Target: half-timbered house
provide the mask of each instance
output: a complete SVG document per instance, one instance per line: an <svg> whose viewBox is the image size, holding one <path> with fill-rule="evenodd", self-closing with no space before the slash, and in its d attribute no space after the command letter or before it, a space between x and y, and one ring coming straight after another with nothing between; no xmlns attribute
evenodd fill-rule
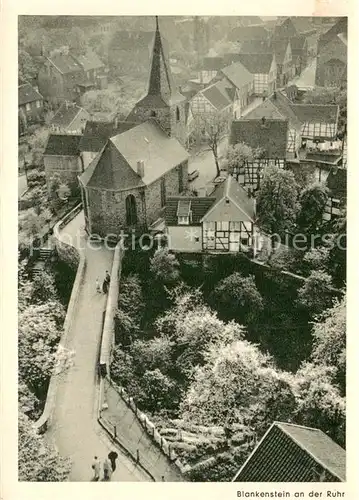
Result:
<svg viewBox="0 0 359 500"><path fill-rule="evenodd" d="M291 45L289 41L277 40L279 41L273 41L272 45L272 49L275 55L275 59L277 64L277 78L276 82L278 87L282 87L286 85L289 80L293 77L293 65L292 58Z"/></svg>
<svg viewBox="0 0 359 500"><path fill-rule="evenodd" d="M202 85L208 85L216 76L218 72L223 68L224 64L223 58L219 56L211 57L208 56L203 58L200 65L198 69L197 80L193 80Z"/></svg>
<svg viewBox="0 0 359 500"><path fill-rule="evenodd" d="M277 69L276 60L274 54L259 53L255 54L245 54L241 53L237 55L239 61L254 77L254 95L259 96L265 96L272 93L276 89Z"/></svg>
<svg viewBox="0 0 359 500"><path fill-rule="evenodd" d="M248 119L237 120L232 122L230 138L230 144L233 146L240 143L244 143L254 149L260 148L263 153L261 157L240 167L235 174L238 181L248 192L252 192L258 189L263 175L263 171L267 166L274 165L284 168L286 164L288 128L288 120L283 118L277 119Z"/></svg>
<svg viewBox="0 0 359 500"><path fill-rule="evenodd" d="M299 75L307 65L308 57L308 43L306 37L303 35L297 35L299 36L292 37L289 41L291 47L292 57L292 61L295 75Z"/></svg>
<svg viewBox="0 0 359 500"><path fill-rule="evenodd" d="M345 32L337 35L323 47L317 58L316 73L316 85L324 87L342 87L346 85L347 79L347 38Z"/></svg>
<svg viewBox="0 0 359 500"><path fill-rule="evenodd" d="M90 117L89 113L84 109L74 103L70 103L66 100L60 107L55 114L52 119L50 125L52 132L63 133L82 134L85 128L87 121Z"/></svg>
<svg viewBox="0 0 359 500"><path fill-rule="evenodd" d="M217 185L212 193L206 197L174 197L168 198L165 210L165 220L169 249L176 252L192 252L235 253L242 250L254 249L258 232L255 226L255 199L248 196L246 191L232 176L228 176L221 184Z"/></svg>
<svg viewBox="0 0 359 500"><path fill-rule="evenodd" d="M315 143L335 140L337 136L338 130L339 106L335 105L303 104L292 104L291 107L293 111L301 123L302 125L301 133L302 141L304 141L308 147L314 147Z"/></svg>
<svg viewBox="0 0 359 500"><path fill-rule="evenodd" d="M228 83L230 85L234 86L236 92L233 111L233 115L235 119L240 118L240 117L252 100L252 97L254 93L254 77L239 61L223 68L219 73L220 77L224 78Z"/></svg>

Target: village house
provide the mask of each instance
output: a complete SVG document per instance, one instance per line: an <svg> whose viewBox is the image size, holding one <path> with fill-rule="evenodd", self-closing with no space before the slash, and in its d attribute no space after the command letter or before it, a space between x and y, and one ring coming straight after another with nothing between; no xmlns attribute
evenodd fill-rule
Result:
<svg viewBox="0 0 359 500"><path fill-rule="evenodd" d="M41 123L44 118L44 107L43 96L29 83L25 82L18 86L18 105L19 127L19 132L21 136L26 130L28 124L37 123Z"/></svg>
<svg viewBox="0 0 359 500"><path fill-rule="evenodd" d="M339 105L303 104L292 104L291 107L293 111L301 123L302 125L301 134L303 146L310 148L316 148L318 143L331 142L336 140L338 131Z"/></svg>
<svg viewBox="0 0 359 500"><path fill-rule="evenodd" d="M326 32L321 34L318 40L318 54L320 54L325 46L334 39L335 39L337 35L341 34L345 34L346 38L348 34L348 17L343 17L341 18L336 18L335 24L329 28Z"/></svg>
<svg viewBox="0 0 359 500"><path fill-rule="evenodd" d="M233 482L332 482L346 482L346 455L345 450L335 443L332 439L319 429L301 426L288 423L274 422L262 438L235 476Z"/></svg>
<svg viewBox="0 0 359 500"><path fill-rule="evenodd" d="M202 86L202 88L209 84L216 76L219 71L223 68L224 64L223 57L218 56L212 57L207 56L203 58L198 69L198 74L195 80L191 79L190 81L198 84Z"/></svg>
<svg viewBox="0 0 359 500"><path fill-rule="evenodd" d="M89 113L81 107L71 102L65 101L60 107L54 115L50 123L51 132L54 132L64 134L74 134L78 135L82 134L85 128L87 121L90 117Z"/></svg>
<svg viewBox="0 0 359 500"><path fill-rule="evenodd" d="M338 87L340 88L345 86L347 82L347 38L345 33L338 34L322 48L317 58L316 73L315 79L316 85L324 87Z"/></svg>
<svg viewBox="0 0 359 500"><path fill-rule="evenodd" d="M223 68L219 73L219 77L225 78L227 82L235 87L236 93L233 111L233 115L235 119L240 118L242 114L247 108L250 103L251 103L254 92L254 75L249 72L239 61Z"/></svg>
<svg viewBox="0 0 359 500"><path fill-rule="evenodd" d="M195 253L205 252L226 253L231 252L236 253L242 250L247 251L255 248L255 241L258 235L255 225L255 202L230 174L221 184L217 185L211 194L205 197L169 197L166 202L165 213L165 223L169 249L175 252Z"/></svg>
<svg viewBox="0 0 359 500"><path fill-rule="evenodd" d="M82 68L84 72L87 84L92 85L99 88L106 88L107 84L107 80L106 69L104 64L94 51L87 51L85 54L77 55L72 54L72 56L78 63Z"/></svg>
<svg viewBox="0 0 359 500"><path fill-rule="evenodd" d="M300 34L295 27L294 23L292 18L288 17L284 19L280 19L274 28L272 35L272 40L280 40L287 41L296 36Z"/></svg>
<svg viewBox="0 0 359 500"><path fill-rule="evenodd" d="M101 150L79 178L83 201L86 229L89 234L96 234L102 237L119 235L121 231L130 229L145 230L161 216L168 197L177 195L187 189L188 177L188 153L181 144L186 141L184 99L173 85L168 61L163 50L157 16L156 28L147 95L137 103L128 118L129 123L135 122L140 123L109 139Z"/></svg>
<svg viewBox="0 0 359 500"><path fill-rule="evenodd" d="M123 122L116 119L112 121L97 121L87 120L80 143L80 150L84 168L85 170L91 162L104 147L109 139L124 132L138 124L127 121Z"/></svg>
<svg viewBox="0 0 359 500"><path fill-rule="evenodd" d="M238 48L240 48L242 43L251 40L268 40L270 33L262 23L261 25L243 26L239 26L232 29L228 36L229 41L234 42L238 45Z"/></svg>
<svg viewBox="0 0 359 500"><path fill-rule="evenodd" d="M294 75L293 63L292 56L291 45L289 41L277 40L279 41L273 41L272 45L272 49L274 53L277 66L277 77L276 84L277 88L284 87L288 82Z"/></svg>
<svg viewBox="0 0 359 500"><path fill-rule="evenodd" d="M236 120L232 122L231 132L229 142L232 147L242 142L254 150L260 148L263 153L261 157L240 167L235 174L238 181L248 192L256 191L259 187L263 175L263 171L267 166L274 165L284 168L286 164L287 151L288 124L288 120L283 118L275 119L246 119Z"/></svg>
<svg viewBox="0 0 359 500"><path fill-rule="evenodd" d="M306 38L303 34L295 37L292 37L289 41L291 47L292 57L292 62L294 67L294 71L295 75L299 75L307 65L308 59L308 43Z"/></svg>
<svg viewBox="0 0 359 500"><path fill-rule="evenodd" d="M79 191L78 177L84 170L79 147L81 135L69 134L50 134L43 155L47 187L50 194L52 181L55 175L59 178L60 182L66 184L70 189L72 195L77 195Z"/></svg>
<svg viewBox="0 0 359 500"><path fill-rule="evenodd" d="M288 119L287 154L286 159L289 160L297 157L301 144L301 138L302 124L292 109L292 103L284 93L280 91L276 91L258 106L248 114L246 115L246 119L254 119L258 120L263 118L268 119Z"/></svg>
<svg viewBox="0 0 359 500"><path fill-rule="evenodd" d="M277 66L274 54L259 53L255 54L246 54L240 53L238 56L239 61L254 77L254 95L259 96L266 96L274 91L276 87L277 73Z"/></svg>

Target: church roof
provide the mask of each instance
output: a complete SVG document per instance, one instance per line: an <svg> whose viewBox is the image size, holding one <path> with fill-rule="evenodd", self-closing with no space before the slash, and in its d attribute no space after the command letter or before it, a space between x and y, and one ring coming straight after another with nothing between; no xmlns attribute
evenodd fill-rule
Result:
<svg viewBox="0 0 359 500"><path fill-rule="evenodd" d="M150 184L164 175L178 165L188 159L188 153L175 138L170 138L152 119L109 139L105 146L85 171L80 178L83 185L90 187L119 191L142 186ZM140 177L137 172L137 161L144 161L144 177Z"/></svg>

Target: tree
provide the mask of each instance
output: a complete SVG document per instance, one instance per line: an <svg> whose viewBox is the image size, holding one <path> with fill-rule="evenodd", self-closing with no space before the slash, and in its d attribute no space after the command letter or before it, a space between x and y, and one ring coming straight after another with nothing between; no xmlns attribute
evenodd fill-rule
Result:
<svg viewBox="0 0 359 500"><path fill-rule="evenodd" d="M343 286L346 280L346 251L347 247L346 226L347 226L346 219L346 212L344 212L334 222L332 229L333 233L329 246L329 252L328 269L330 269L334 281L339 287Z"/></svg>
<svg viewBox="0 0 359 500"><path fill-rule="evenodd" d="M314 316L321 313L332 305L332 293L331 289L332 281L331 276L324 272L325 271L312 271L301 288L298 291L298 301L301 306L305 307L312 316Z"/></svg>
<svg viewBox="0 0 359 500"><path fill-rule="evenodd" d="M150 260L150 270L153 275L155 279L165 284L173 284L177 282L179 278L180 274L179 269L179 263L175 255L169 252L168 248L159 248L154 255Z"/></svg>
<svg viewBox="0 0 359 500"><path fill-rule="evenodd" d="M37 67L29 53L20 49L18 57L18 66L19 76L22 80L26 81L30 81L34 79L37 75L38 71Z"/></svg>
<svg viewBox="0 0 359 500"><path fill-rule="evenodd" d="M297 224L300 230L312 234L316 233L323 223L323 216L328 198L328 188L322 184L316 183L307 187L301 192L299 197L300 209L297 216Z"/></svg>
<svg viewBox="0 0 359 500"><path fill-rule="evenodd" d="M139 340L135 340L131 346L130 351L137 373L143 373L148 370L152 370L159 369L163 374L167 374L170 370L172 366L172 354L174 343L166 336L161 335L161 336L155 338L147 341Z"/></svg>
<svg viewBox="0 0 359 500"><path fill-rule="evenodd" d="M82 55L86 53L86 40L85 35L82 29L76 26L72 27L69 33L69 44L72 50L78 55Z"/></svg>
<svg viewBox="0 0 359 500"><path fill-rule="evenodd" d="M256 314L263 309L263 300L256 286L254 276L244 277L239 273L235 272L218 283L213 293L214 302L219 304L219 308L227 317L239 319L245 323L253 319Z"/></svg>
<svg viewBox="0 0 359 500"><path fill-rule="evenodd" d="M69 460L60 456L57 452L45 439L38 435L32 426L31 422L25 414L20 411L19 416L18 451L18 465L19 481L51 482L54 481L62 482L67 480L71 469L71 464Z"/></svg>
<svg viewBox="0 0 359 500"><path fill-rule="evenodd" d="M32 303L42 303L55 300L58 298L55 284L55 280L53 275L45 271L41 272L43 273L34 276L32 282Z"/></svg>
<svg viewBox="0 0 359 500"><path fill-rule="evenodd" d="M222 138L228 133L229 123L230 119L229 116L216 113L203 113L194 117L194 126L195 134L200 135L205 141L208 148L213 154L217 172L217 176L220 176L219 153L218 149Z"/></svg>
<svg viewBox="0 0 359 500"><path fill-rule="evenodd" d="M336 302L332 308L328 309L314 322L313 331L313 341L312 360L315 365L325 365L335 367L336 374L334 379L341 389L341 393L345 395L346 361L346 295L341 300Z"/></svg>
<svg viewBox="0 0 359 500"><path fill-rule="evenodd" d="M177 386L170 378L162 373L159 369L145 371L145 372L141 380L141 392L138 396L137 400L140 407L151 412L157 412L163 409L172 409L177 407L180 399L181 394L180 394Z"/></svg>
<svg viewBox="0 0 359 500"><path fill-rule="evenodd" d="M244 143L239 143L234 146L229 146L227 153L226 160L227 169L230 174L236 176L237 180L239 175L244 172L244 169L247 164L252 162L257 159L261 158L263 154L263 148L257 148L253 150L252 148Z"/></svg>
<svg viewBox="0 0 359 500"><path fill-rule="evenodd" d="M51 212L49 210L45 210L38 214L32 207L30 209L20 212L19 217L19 246L23 248L27 248L31 246L35 238L39 237L46 224L51 220L52 216Z"/></svg>
<svg viewBox="0 0 359 500"><path fill-rule="evenodd" d="M277 166L273 166L265 168L263 179L257 195L257 206L258 222L262 230L270 234L278 233L280 236L287 230L291 230L294 226L297 213L299 209L298 196L298 187L295 181L293 173L282 169Z"/></svg>
<svg viewBox="0 0 359 500"><path fill-rule="evenodd" d="M324 271L328 269L329 252L329 248L322 246L316 248L312 248L305 253L303 257L303 263L304 267L310 271L315 270L320 270Z"/></svg>

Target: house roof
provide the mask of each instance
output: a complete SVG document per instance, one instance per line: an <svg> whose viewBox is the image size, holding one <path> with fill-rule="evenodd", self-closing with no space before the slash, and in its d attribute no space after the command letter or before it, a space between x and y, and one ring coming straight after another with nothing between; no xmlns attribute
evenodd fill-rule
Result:
<svg viewBox="0 0 359 500"><path fill-rule="evenodd" d="M251 119L259 120L263 118L263 117L267 119L283 120L284 116L280 113L276 106L268 99L267 99L261 103L245 116L246 119Z"/></svg>
<svg viewBox="0 0 359 500"><path fill-rule="evenodd" d="M318 43L318 52L320 53L324 46L339 34L344 32L347 36L348 28L348 18L346 17L342 17L326 32L322 34L319 38Z"/></svg>
<svg viewBox="0 0 359 500"><path fill-rule="evenodd" d="M280 19L274 29L273 35L274 39L278 39L278 40L282 39L286 40L294 36L300 35L299 34L296 29L292 20L292 18L286 17L288 18Z"/></svg>
<svg viewBox="0 0 359 500"><path fill-rule="evenodd" d="M249 197L245 189L229 174L228 176L221 184L217 185L210 195L216 199L216 203L214 203L210 210L203 216L202 220L206 218L214 207L223 199L229 199L236 205L238 209L242 212L254 222L255 216L255 204L254 199Z"/></svg>
<svg viewBox="0 0 359 500"><path fill-rule="evenodd" d="M108 122L100 121L87 121L83 135L80 144L81 151L92 152L99 152L104 146L109 138L126 131L137 125L136 123L128 121L122 122L106 121Z"/></svg>
<svg viewBox="0 0 359 500"><path fill-rule="evenodd" d="M53 117L51 121L51 125L61 127L67 128L81 112L85 112L83 108L78 106L74 103L69 104L67 103L63 103Z"/></svg>
<svg viewBox="0 0 359 500"><path fill-rule="evenodd" d="M274 40L272 44L272 49L274 52L276 60L277 63L282 64L288 47L289 41L279 40Z"/></svg>
<svg viewBox="0 0 359 500"><path fill-rule="evenodd" d="M296 30L299 34L307 33L308 34L312 33L316 31L315 27L312 25L311 21L311 17L301 16L295 16L290 18Z"/></svg>
<svg viewBox="0 0 359 500"><path fill-rule="evenodd" d="M87 71L104 67L104 65L96 53L91 51L92 52L88 52L85 54L74 57L79 64L81 65L85 72L86 71Z"/></svg>
<svg viewBox="0 0 359 500"><path fill-rule="evenodd" d="M80 154L80 150L79 146L82 135L66 134L50 134L44 152L44 156L77 156Z"/></svg>
<svg viewBox="0 0 359 500"><path fill-rule="evenodd" d="M80 179L83 184L88 186L118 191L150 184L189 158L188 153L175 138L170 138L153 120L149 120L109 139L102 150L91 163ZM137 161L144 161L144 175L142 179L137 173ZM92 167L88 174L85 173Z"/></svg>
<svg viewBox="0 0 359 500"><path fill-rule="evenodd" d="M40 100L43 100L43 96L28 83L24 83L18 86L18 104L19 106L24 105L28 103Z"/></svg>
<svg viewBox="0 0 359 500"><path fill-rule="evenodd" d="M203 96L204 95L207 100L219 111L223 110L231 104L230 96L225 91L223 83L217 82L201 91Z"/></svg>
<svg viewBox="0 0 359 500"><path fill-rule="evenodd" d="M201 220L211 207L216 201L216 197L169 197L166 199L165 214L164 214L166 226L178 226L178 210L179 204L185 202L190 203L190 208L192 215L191 219L189 221L189 226L198 226L201 224Z"/></svg>
<svg viewBox="0 0 359 500"><path fill-rule="evenodd" d="M219 70L223 67L224 63L223 61L223 57L219 56L212 57L208 56L204 57L200 64L199 69L203 70L212 71Z"/></svg>
<svg viewBox="0 0 359 500"><path fill-rule="evenodd" d="M273 54L267 53L259 53L255 54L239 54L238 58L240 62L244 65L249 72L253 74L264 74L269 73L273 59Z"/></svg>
<svg viewBox="0 0 359 500"><path fill-rule="evenodd" d="M69 54L57 53L47 58L62 74L66 74L74 72L83 72L81 65Z"/></svg>
<svg viewBox="0 0 359 500"><path fill-rule="evenodd" d="M253 76L239 61L223 68L222 72L227 79L238 89L240 89L244 86L252 82L253 80Z"/></svg>
<svg viewBox="0 0 359 500"><path fill-rule="evenodd" d="M270 53L271 51L270 47L269 42L267 39L263 40L264 39L257 39L253 40L246 40L241 43L240 49L240 53L247 54L266 53Z"/></svg>
<svg viewBox="0 0 359 500"><path fill-rule="evenodd" d="M292 108L292 102L288 99L289 98L280 91L276 91L268 98L270 101L276 108L284 118L288 119L290 126L296 129L300 130L301 126L301 122L297 116L294 112Z"/></svg>
<svg viewBox="0 0 359 500"><path fill-rule="evenodd" d="M264 39L268 38L268 32L266 28L262 25L255 25L251 26L240 26L233 29L232 30L229 35L229 40L236 42L244 42L245 40Z"/></svg>
<svg viewBox="0 0 359 500"><path fill-rule="evenodd" d="M296 55L300 55L304 47L306 41L306 37L303 35L297 35L299 36L291 37L289 41L291 46L292 53Z"/></svg>
<svg viewBox="0 0 359 500"><path fill-rule="evenodd" d="M344 482L346 475L346 452L321 430L287 423L274 422L232 481L237 482L313 482L313 474L315 470L325 469L331 478L335 481Z"/></svg>
<svg viewBox="0 0 359 500"><path fill-rule="evenodd" d="M308 104L292 104L291 107L293 111L302 124L307 122L320 123L336 123L338 119L339 107L338 105L330 105Z"/></svg>
<svg viewBox="0 0 359 500"><path fill-rule="evenodd" d="M287 137L288 125L288 120L283 119L265 119L264 124L262 120L248 119L247 118L234 121L232 123L230 139L230 144L234 145L242 142L254 149L259 147L264 149L266 158L285 158L286 156Z"/></svg>

